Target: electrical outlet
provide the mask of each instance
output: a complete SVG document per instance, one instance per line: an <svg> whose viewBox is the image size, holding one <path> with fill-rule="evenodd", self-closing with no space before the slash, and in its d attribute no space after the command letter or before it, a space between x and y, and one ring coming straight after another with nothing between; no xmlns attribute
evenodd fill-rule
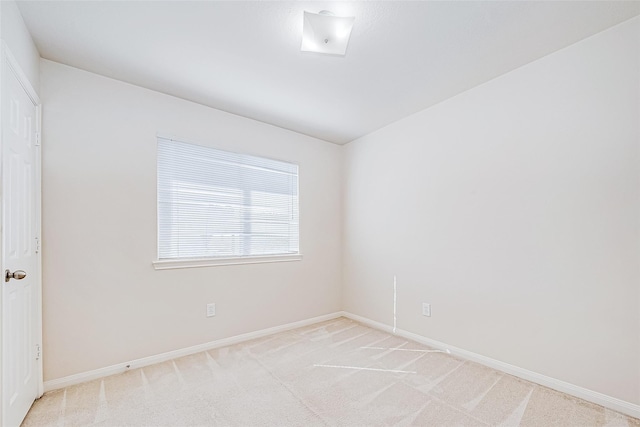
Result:
<svg viewBox="0 0 640 427"><path fill-rule="evenodd" d="M215 303L208 303L206 307L206 316L208 317L212 317L216 315L216 308Z"/></svg>
<svg viewBox="0 0 640 427"><path fill-rule="evenodd" d="M431 305L428 303L423 303L422 306L422 314L425 316L430 317L431 315Z"/></svg>

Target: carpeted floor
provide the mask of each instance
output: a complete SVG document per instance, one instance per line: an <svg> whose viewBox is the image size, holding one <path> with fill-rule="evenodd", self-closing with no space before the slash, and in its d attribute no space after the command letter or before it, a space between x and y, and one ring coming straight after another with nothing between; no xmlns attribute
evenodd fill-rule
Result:
<svg viewBox="0 0 640 427"><path fill-rule="evenodd" d="M625 426L640 427L640 421L604 408L424 346L365 326L345 317L227 347L205 352L48 393L35 403L22 426L209 426L213 425L256 426L313 426L317 425L368 426L378 425L459 426Z"/></svg>

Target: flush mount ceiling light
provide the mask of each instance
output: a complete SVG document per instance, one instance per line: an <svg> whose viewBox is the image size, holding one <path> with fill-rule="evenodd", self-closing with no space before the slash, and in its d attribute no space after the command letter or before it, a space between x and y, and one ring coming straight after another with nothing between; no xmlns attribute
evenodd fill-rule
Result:
<svg viewBox="0 0 640 427"><path fill-rule="evenodd" d="M337 55L345 55L355 17L340 17L334 16L330 11L320 11L318 14L304 11L303 33L301 49L303 51Z"/></svg>

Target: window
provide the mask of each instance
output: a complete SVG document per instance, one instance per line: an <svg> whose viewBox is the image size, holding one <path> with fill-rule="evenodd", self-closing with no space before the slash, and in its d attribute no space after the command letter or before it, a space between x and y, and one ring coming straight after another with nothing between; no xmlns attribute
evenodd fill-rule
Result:
<svg viewBox="0 0 640 427"><path fill-rule="evenodd" d="M156 267L163 264L163 260L221 259L263 257L260 262L278 260L278 256L299 255L299 249L298 165L275 160L225 151L158 137L158 261Z"/></svg>

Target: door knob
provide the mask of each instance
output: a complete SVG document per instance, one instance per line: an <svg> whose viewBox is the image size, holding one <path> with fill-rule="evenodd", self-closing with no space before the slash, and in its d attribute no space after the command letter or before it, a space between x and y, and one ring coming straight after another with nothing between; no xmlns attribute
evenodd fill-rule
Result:
<svg viewBox="0 0 640 427"><path fill-rule="evenodd" d="M9 282L12 278L17 280L21 280L25 278L26 277L26 273L25 272L21 270L17 270L12 273L8 270L9 269L5 270L5 282Z"/></svg>

